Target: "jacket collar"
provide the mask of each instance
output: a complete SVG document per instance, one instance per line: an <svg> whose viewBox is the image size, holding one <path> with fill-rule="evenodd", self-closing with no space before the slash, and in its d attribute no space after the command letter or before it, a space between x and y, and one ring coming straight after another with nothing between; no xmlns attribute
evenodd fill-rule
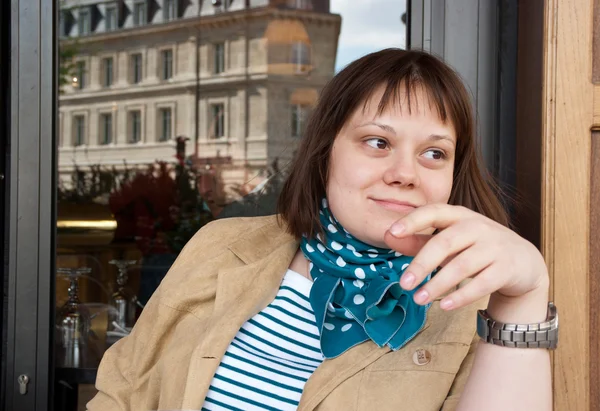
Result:
<svg viewBox="0 0 600 411"><path fill-rule="evenodd" d="M210 319L204 339L196 348L190 359L188 376L183 398L183 409L201 409L215 372L231 341L244 323L271 303L276 295L284 275L299 247L299 242L279 225L274 217L267 224L243 236L228 247L245 264L239 267L219 271L214 309ZM317 369L306 383L298 411L311 411L337 386L388 352L389 348L380 348L371 341L355 346L339 357L324 361Z"/></svg>

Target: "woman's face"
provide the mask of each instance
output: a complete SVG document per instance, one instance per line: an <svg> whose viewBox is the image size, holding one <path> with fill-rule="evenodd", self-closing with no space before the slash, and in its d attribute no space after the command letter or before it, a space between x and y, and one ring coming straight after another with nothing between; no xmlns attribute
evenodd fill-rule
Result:
<svg viewBox="0 0 600 411"><path fill-rule="evenodd" d="M405 104L401 111L399 104L390 104L381 115L377 115L377 108L384 91L381 87L372 97L363 110L362 105L351 117L336 137L332 148L327 186L327 196L331 211L344 228L359 240L378 247L387 248L384 242L384 234L395 221L418 207L436 203L447 203L452 189L456 138L452 124L444 124L424 93L420 91L411 93L411 114L406 106L405 94L401 93L401 102ZM422 233L432 233L432 229Z"/></svg>

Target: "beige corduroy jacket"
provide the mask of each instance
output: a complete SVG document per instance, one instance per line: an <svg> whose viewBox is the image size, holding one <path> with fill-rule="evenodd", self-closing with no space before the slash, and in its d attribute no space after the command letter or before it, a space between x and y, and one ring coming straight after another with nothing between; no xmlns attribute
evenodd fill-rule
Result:
<svg viewBox="0 0 600 411"><path fill-rule="evenodd" d="M90 411L200 410L214 374L231 340L245 322L272 302L288 267L300 244L278 225L276 216L218 220L201 229L186 246L148 303L130 335L113 345L104 355L98 373L96 385L99 392L86 406ZM303 411L400 410L415 411L454 410L472 365L475 346L476 309L486 302L450 312L441 311L438 299L430 308L425 328L403 348L395 352L377 346L369 341L354 347L335 359L324 361L307 381L298 410Z"/></svg>

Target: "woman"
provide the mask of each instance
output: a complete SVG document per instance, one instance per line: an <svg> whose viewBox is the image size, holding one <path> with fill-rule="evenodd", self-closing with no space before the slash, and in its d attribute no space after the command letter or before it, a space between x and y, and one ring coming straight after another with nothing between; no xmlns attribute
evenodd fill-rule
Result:
<svg viewBox="0 0 600 411"><path fill-rule="evenodd" d="M555 346L555 330L530 333L488 330L495 344L485 342L476 335L476 318L487 316L498 322L520 324L515 330L545 330L548 325L525 326L547 320L549 278L543 259L535 247L507 228L507 218L476 153L473 117L468 94L456 74L441 61L423 52L388 49L362 57L343 70L326 86L313 113L279 200L279 216L223 220L206 226L189 242L152 298L132 332L106 352L97 377L98 394L88 405L89 410L207 409L394 410L551 410L551 377L548 350L534 347Z"/></svg>

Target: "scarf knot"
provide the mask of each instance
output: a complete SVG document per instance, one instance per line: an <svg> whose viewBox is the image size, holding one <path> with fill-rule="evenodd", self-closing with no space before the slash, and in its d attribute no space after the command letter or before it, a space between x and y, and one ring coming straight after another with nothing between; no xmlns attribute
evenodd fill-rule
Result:
<svg viewBox="0 0 600 411"><path fill-rule="evenodd" d="M420 331L426 322L426 314L431 304L424 306L416 304L412 296L419 286L410 291L403 290L399 285L400 277L413 258L393 250L374 247L358 240L345 230L330 212L325 198L320 213L320 221L325 233L324 239L320 234L311 239L304 237L301 242L301 248L305 256L309 261L309 271L314 281L309 297L317 322L320 333L321 350L325 358L335 358L352 347L370 339L381 347L387 345L393 350L399 350ZM430 274L421 285L430 280Z"/></svg>

